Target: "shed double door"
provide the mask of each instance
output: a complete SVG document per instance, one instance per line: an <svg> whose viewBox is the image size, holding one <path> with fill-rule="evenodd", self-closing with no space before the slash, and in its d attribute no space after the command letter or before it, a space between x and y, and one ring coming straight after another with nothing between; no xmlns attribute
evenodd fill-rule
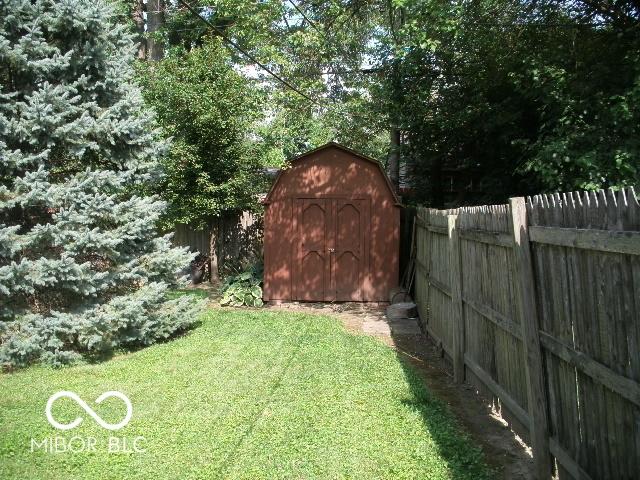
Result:
<svg viewBox="0 0 640 480"><path fill-rule="evenodd" d="M293 290L295 299L305 301L363 301L363 287L368 264L369 214L369 201L365 199L323 198L299 198L295 200L294 217L296 224L297 240L294 244L293 261L294 265Z"/></svg>

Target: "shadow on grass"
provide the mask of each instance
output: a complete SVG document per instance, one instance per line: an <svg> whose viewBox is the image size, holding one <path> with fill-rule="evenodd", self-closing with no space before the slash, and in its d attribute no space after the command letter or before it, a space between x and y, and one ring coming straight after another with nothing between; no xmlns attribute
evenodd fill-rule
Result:
<svg viewBox="0 0 640 480"><path fill-rule="evenodd" d="M88 364L99 364L113 359L115 356L137 352L154 345L169 343L178 339L189 335L196 329L202 325L202 320L198 319L184 328L177 331L165 338L160 338L150 344L137 343L119 347L114 349L91 352L83 352L83 356L82 361ZM197 299L204 299L208 298L208 294L205 290L185 289L180 289L167 292L167 297L169 300L185 296L191 296Z"/></svg>
<svg viewBox="0 0 640 480"><path fill-rule="evenodd" d="M411 351L411 345L407 345L408 335L396 335L392 333L392 337L398 349L396 354L412 394L412 398L401 401L405 406L420 413L425 427L437 445L439 454L446 463L451 474L451 478L475 480L495 478L495 473L487 464L482 450L464 430L460 423L445 403L428 390L424 379L418 371L418 367L410 362L411 356L403 351ZM428 471L424 474L428 478Z"/></svg>
<svg viewBox="0 0 640 480"><path fill-rule="evenodd" d="M192 288L190 289L182 289L172 290L167 293L167 299L173 299L178 298L184 296L192 296L199 299L208 299L210 296L210 291L205 289Z"/></svg>
<svg viewBox="0 0 640 480"><path fill-rule="evenodd" d="M189 336L192 332L202 325L202 320L197 320L185 328L176 332L167 338L162 338L157 340L151 344L134 344L124 347L120 347L112 350L108 350L83 354L83 361L88 364L99 364L110 360L119 355L134 353L156 345L169 343L181 338Z"/></svg>

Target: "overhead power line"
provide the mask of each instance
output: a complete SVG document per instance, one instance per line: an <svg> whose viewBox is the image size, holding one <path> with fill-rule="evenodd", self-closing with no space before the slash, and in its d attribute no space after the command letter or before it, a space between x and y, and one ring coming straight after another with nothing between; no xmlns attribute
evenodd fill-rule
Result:
<svg viewBox="0 0 640 480"><path fill-rule="evenodd" d="M314 21L309 18L299 5L294 2L294 0L287 0L300 14L309 24L316 31L323 37L326 44L334 47L346 58L350 57L350 53L346 50L342 44L334 42L329 36L327 31L323 31ZM363 70L352 70L347 73L367 73ZM339 73L335 71L334 75L339 75ZM330 74L330 72L324 73L322 74Z"/></svg>
<svg viewBox="0 0 640 480"><path fill-rule="evenodd" d="M308 17L300 7L292 0L288 0L289 2L300 14L310 25L313 28L320 33L323 33L315 23L310 19Z"/></svg>
<svg viewBox="0 0 640 480"><path fill-rule="evenodd" d="M263 70L282 84L304 98L308 100L312 103L319 106L323 106L323 103L313 98L285 79L273 71L261 62L254 56L243 48L236 42L227 36L226 34L207 19L201 16L197 10L196 10L184 0L178 0L178 2L190 11L195 16L218 34L225 41L230 45L237 50Z"/></svg>
<svg viewBox="0 0 640 480"><path fill-rule="evenodd" d="M192 14L214 31L226 42L283 85L293 91L313 104L322 107L328 108L335 113L337 112L354 119L358 118L366 120L370 120L360 115L341 108L335 101L331 102L338 110L333 110L326 102L313 98L301 90L281 76L274 72L268 67L230 38L220 29L207 19L203 17L189 4L184 0L178 0L178 3L185 7ZM373 72L376 69L363 69L363 73Z"/></svg>

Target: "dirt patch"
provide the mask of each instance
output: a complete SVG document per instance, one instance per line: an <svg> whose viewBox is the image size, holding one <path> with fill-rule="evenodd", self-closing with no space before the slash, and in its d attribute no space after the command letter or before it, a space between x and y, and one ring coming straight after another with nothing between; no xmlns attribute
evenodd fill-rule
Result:
<svg viewBox="0 0 640 480"><path fill-rule="evenodd" d="M452 367L442 358L440 348L419 330L417 320L388 322L384 314L386 305L372 305L357 303L330 304L326 303L302 303L292 302L267 307L271 309L284 309L309 313L329 314L338 317L349 331L359 334L366 334L374 336L397 351L398 355L414 366L423 378L427 387L437 398L446 403L472 437L481 447L489 463L499 474L496 478L511 479L533 479L533 464L530 450L499 415L491 409L488 399L482 398L475 388L467 384L459 385L453 382Z"/></svg>

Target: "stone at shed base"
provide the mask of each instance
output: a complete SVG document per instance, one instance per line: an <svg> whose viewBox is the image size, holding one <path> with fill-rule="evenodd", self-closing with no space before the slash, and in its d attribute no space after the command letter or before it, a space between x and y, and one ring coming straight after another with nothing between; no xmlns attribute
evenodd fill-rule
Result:
<svg viewBox="0 0 640 480"><path fill-rule="evenodd" d="M404 287L395 287L390 291L389 296L389 303L392 304L403 302L410 302L412 301L411 297L407 291Z"/></svg>
<svg viewBox="0 0 640 480"><path fill-rule="evenodd" d="M399 302L401 303L396 303L387 307L386 315L389 320L396 320L412 318L417 318L417 308L415 303L411 302Z"/></svg>

